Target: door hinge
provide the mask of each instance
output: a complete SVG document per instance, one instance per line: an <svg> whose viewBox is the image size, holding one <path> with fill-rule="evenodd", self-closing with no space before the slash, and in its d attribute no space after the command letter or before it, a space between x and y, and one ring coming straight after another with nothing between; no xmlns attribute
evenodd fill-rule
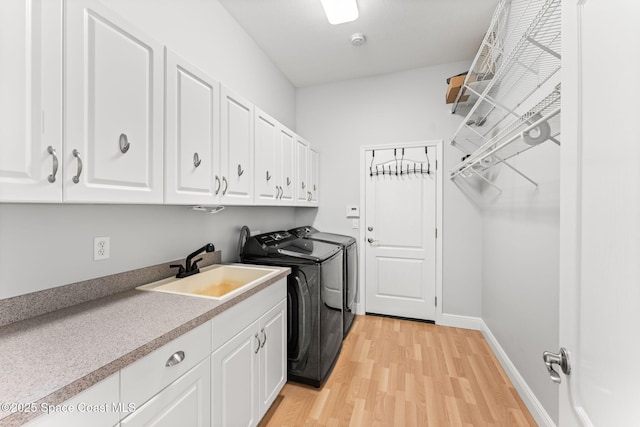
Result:
<svg viewBox="0 0 640 427"><path fill-rule="evenodd" d="M435 305L437 308L438 304L438 298L436 295L435 300Z"/></svg>
<svg viewBox="0 0 640 427"><path fill-rule="evenodd" d="M438 230L436 227L435 232L435 237L437 240L438 236Z"/></svg>
<svg viewBox="0 0 640 427"><path fill-rule="evenodd" d="M437 171L438 167L438 162L436 159L435 164L435 168Z"/></svg>

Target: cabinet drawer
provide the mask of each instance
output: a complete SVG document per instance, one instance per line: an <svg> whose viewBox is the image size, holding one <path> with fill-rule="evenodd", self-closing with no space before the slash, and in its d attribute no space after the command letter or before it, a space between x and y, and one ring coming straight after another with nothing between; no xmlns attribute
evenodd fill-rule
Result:
<svg viewBox="0 0 640 427"><path fill-rule="evenodd" d="M82 427L86 426L105 427L111 427L118 424L120 416L119 412L118 391L119 380L118 373L114 373L105 379L87 389L70 399L50 410L50 414L43 415L28 423L28 427Z"/></svg>
<svg viewBox="0 0 640 427"><path fill-rule="evenodd" d="M214 317L211 321L212 330L211 343L213 351L238 334L250 324L255 321L284 298L286 298L286 277L282 279L250 297L246 300L234 306Z"/></svg>
<svg viewBox="0 0 640 427"><path fill-rule="evenodd" d="M133 404L138 408L145 402L179 377L195 366L211 353L211 328L210 321L181 336L121 370L121 401L126 405ZM170 359L174 362L173 366L168 366Z"/></svg>

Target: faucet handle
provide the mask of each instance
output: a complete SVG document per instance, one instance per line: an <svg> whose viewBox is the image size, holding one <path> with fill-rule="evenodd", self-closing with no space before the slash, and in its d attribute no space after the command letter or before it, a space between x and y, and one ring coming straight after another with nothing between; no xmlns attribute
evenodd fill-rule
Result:
<svg viewBox="0 0 640 427"><path fill-rule="evenodd" d="M170 265L170 268L179 268L178 273L178 275L183 274L185 271L185 269L183 265L179 264L177 265Z"/></svg>
<svg viewBox="0 0 640 427"><path fill-rule="evenodd" d="M198 265L196 264L204 259L202 257L193 261L191 267L190 271L194 271L199 269Z"/></svg>

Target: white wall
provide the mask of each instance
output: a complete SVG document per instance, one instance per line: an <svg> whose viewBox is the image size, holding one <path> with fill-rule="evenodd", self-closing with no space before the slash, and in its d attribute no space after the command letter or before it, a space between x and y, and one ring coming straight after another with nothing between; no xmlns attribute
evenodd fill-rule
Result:
<svg viewBox="0 0 640 427"><path fill-rule="evenodd" d="M181 258L205 243L212 242L223 251L223 261L233 260L239 227L245 223L253 229L269 230L290 227L295 221L295 208L230 208L215 215L189 211L185 207L155 206L0 204L0 299ZM295 89L252 40L216 0L153 0L103 0L107 5L156 39L179 53L226 85L237 91L291 128L295 128ZM95 262L91 256L94 236L111 236L111 259Z"/></svg>
<svg viewBox="0 0 640 427"><path fill-rule="evenodd" d="M192 63L210 74L219 81L242 95L291 129L295 129L295 88L235 20L217 0L100 0L105 4L169 48L179 53Z"/></svg>
<svg viewBox="0 0 640 427"><path fill-rule="evenodd" d="M359 204L359 155L361 146L387 143L447 139L452 135L462 117L449 114L449 107L444 103L447 77L468 69L468 63L456 63L299 89L297 97L297 130L320 148L320 206L317 211L297 211L297 225L313 224L320 229L358 237L358 230L351 229L351 221L345 217L345 207L349 204ZM443 313L480 317L481 312L481 218L478 206L457 189L449 179L444 180L444 229L441 234L444 240L443 297ZM461 152L444 142L444 167L447 171L460 160Z"/></svg>
<svg viewBox="0 0 640 427"><path fill-rule="evenodd" d="M559 348L559 158L560 148L550 141L512 159L509 163L539 182L539 190L507 168L500 169L495 182L503 191L499 197L494 189L486 188L483 222L482 268L482 317L485 322L519 372L552 419L558 423L558 386L550 381L542 360L542 351Z"/></svg>

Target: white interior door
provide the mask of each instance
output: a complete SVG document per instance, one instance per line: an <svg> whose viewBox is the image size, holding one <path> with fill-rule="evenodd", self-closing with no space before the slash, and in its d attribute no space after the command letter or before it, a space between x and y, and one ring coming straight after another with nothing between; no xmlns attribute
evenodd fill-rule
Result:
<svg viewBox="0 0 640 427"><path fill-rule="evenodd" d="M636 22L640 15L640 4L634 0L611 2L603 0L584 0L563 3L563 109L561 229L561 259L560 344L568 350L571 367L570 376L561 376L560 405L560 425L631 426L640 424L640 365L637 360L640 353L640 194L640 144L637 125L640 107L635 95L640 93L640 85L636 71L640 65L640 27Z"/></svg>
<svg viewBox="0 0 640 427"><path fill-rule="evenodd" d="M393 149L377 150L365 152L367 165L372 165L373 176L367 176L365 184L366 223L365 264L366 312L429 320L435 320L436 270L436 182L435 166L431 165L430 175L420 173L420 163L412 161L422 161L423 172L427 170L424 147L405 148L404 158L413 160L400 162L402 149L397 150L395 158ZM396 165L403 168L403 175L395 175ZM376 165L384 165L385 171L379 166L376 175ZM414 163L418 168L414 174ZM408 165L410 173L405 173ZM431 147L433 154L436 148Z"/></svg>

